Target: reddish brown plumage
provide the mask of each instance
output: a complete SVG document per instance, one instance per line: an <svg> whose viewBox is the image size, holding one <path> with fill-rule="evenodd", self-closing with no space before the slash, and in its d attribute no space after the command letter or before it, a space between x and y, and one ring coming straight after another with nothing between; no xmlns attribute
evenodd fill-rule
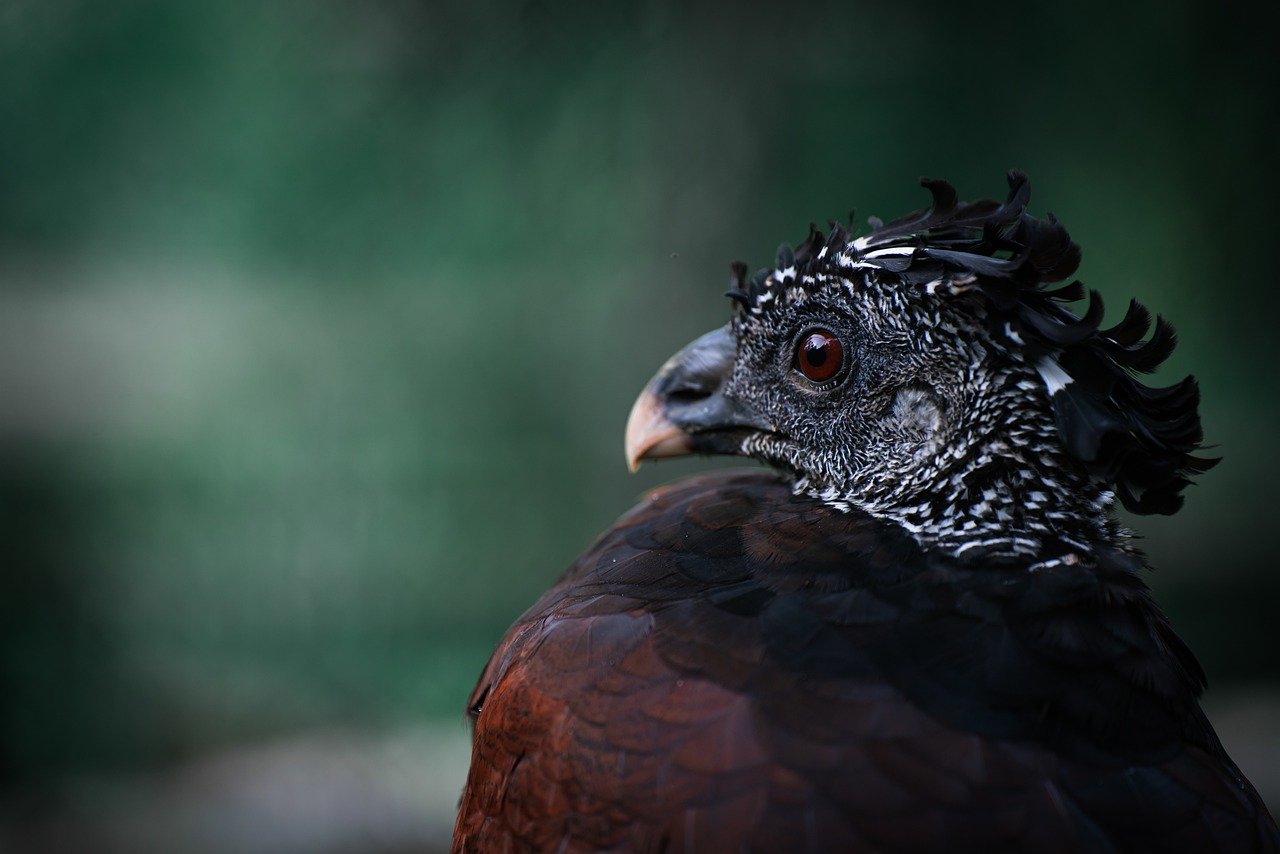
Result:
<svg viewBox="0 0 1280 854"><path fill-rule="evenodd" d="M967 566L926 556L908 538L858 513L841 513L799 497L772 474L706 476L657 492L614 526L516 623L496 651L470 699L475 724L473 762L457 821L454 850L1037 850L1275 850L1275 828L1199 713L1192 664L1119 553L1091 569L1061 567L1025 585L1025 567Z"/></svg>

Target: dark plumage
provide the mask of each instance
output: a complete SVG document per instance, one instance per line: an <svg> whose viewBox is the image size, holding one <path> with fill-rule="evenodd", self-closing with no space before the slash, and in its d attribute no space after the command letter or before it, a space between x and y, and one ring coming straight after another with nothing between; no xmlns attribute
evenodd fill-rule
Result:
<svg viewBox="0 0 1280 854"><path fill-rule="evenodd" d="M1145 564L1111 514L1114 497L1138 512L1173 512L1191 476L1205 470L1194 380L1154 391L1133 378L1167 358L1173 333L1139 306L1106 331L1097 295L1081 319L1060 304L1084 296L1079 283L1047 288L1074 273L1080 251L1059 224L1027 215L1027 180L1014 172L1008 201L959 204L949 184L927 181L933 206L856 238L839 226L779 252L777 269L752 277L735 266L733 323L694 342L660 371L638 402L627 430L629 460L694 452L750 455L780 470L702 476L655 492L602 536L507 633L470 698L474 756L455 831L455 850L635 850L1116 851L1280 851L1276 827L1197 705L1205 677L1140 580Z"/></svg>

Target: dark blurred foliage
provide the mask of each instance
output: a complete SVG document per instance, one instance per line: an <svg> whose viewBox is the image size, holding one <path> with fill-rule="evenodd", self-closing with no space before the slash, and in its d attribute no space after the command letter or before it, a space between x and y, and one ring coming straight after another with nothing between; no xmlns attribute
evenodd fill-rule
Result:
<svg viewBox="0 0 1280 854"><path fill-rule="evenodd" d="M779 241L801 239L810 220L895 216L924 204L919 175L949 177L967 198L1002 195L1008 167L1031 173L1036 211L1057 213L1086 251L1080 276L1118 311L1132 294L1171 317L1184 341L1162 378L1201 377L1207 433L1225 458L1174 519L1137 520L1157 569L1151 583L1219 687L1277 682L1273 507L1277 474L1273 229L1279 125L1276 4L1166 2L1022 4L831 3L739 5L314 0L307 3L40 2L0 8L0 501L7 555L0 590L0 780L29 792L71 770L157 768L223 745L319 726L387 727L442 716L455 721L473 677L504 627L644 487L714 463L676 463L626 475L620 433L632 397L667 354L727 318L727 262L766 263Z"/></svg>

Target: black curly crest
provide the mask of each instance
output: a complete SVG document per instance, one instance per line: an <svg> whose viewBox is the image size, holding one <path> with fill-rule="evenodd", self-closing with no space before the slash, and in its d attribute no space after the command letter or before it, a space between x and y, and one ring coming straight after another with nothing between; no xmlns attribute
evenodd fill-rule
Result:
<svg viewBox="0 0 1280 854"><path fill-rule="evenodd" d="M886 224L871 219L872 233L855 239L847 228L834 222L826 235L811 225L808 237L794 249L780 248L777 270L762 270L747 282L745 265L734 265L734 286L728 294L745 309L759 306L767 294L788 286L810 289L821 287L817 273L849 278L856 270L881 283L920 286L947 284L950 290L977 291L985 296L990 333L1024 350L1033 364L1044 359L1061 367L1066 377L1051 386L1052 402L1062 442L1092 473L1110 483L1126 508L1140 514L1171 514L1182 506L1184 488L1219 461L1192 455L1202 447L1198 386L1191 376L1171 386L1156 389L1141 383L1135 374L1151 373L1168 358L1177 343L1173 326L1157 315L1153 326L1150 312L1135 299L1117 325L1102 330L1103 300L1091 289L1083 316L1064 307L1087 296L1080 281L1058 284L1072 275L1080 263L1080 248L1051 214L1040 220L1026 211L1031 189L1026 174L1012 170L1008 175L1010 190L1005 201L959 202L951 183L925 178L920 183L932 194L931 206Z"/></svg>

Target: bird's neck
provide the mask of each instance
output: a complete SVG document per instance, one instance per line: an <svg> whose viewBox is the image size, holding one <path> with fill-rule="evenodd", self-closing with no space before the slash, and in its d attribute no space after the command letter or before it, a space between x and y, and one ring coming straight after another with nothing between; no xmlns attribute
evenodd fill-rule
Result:
<svg viewBox="0 0 1280 854"><path fill-rule="evenodd" d="M850 484L832 485L801 477L795 490L841 509L858 509L904 527L923 547L963 555L997 554L1033 558L1039 563L1087 561L1098 546L1127 547L1128 533L1116 523L1112 510L1114 493L1093 478L1062 448L1050 411L1012 413L998 400L975 404L969 419L937 444L922 448L910 479L871 464Z"/></svg>

